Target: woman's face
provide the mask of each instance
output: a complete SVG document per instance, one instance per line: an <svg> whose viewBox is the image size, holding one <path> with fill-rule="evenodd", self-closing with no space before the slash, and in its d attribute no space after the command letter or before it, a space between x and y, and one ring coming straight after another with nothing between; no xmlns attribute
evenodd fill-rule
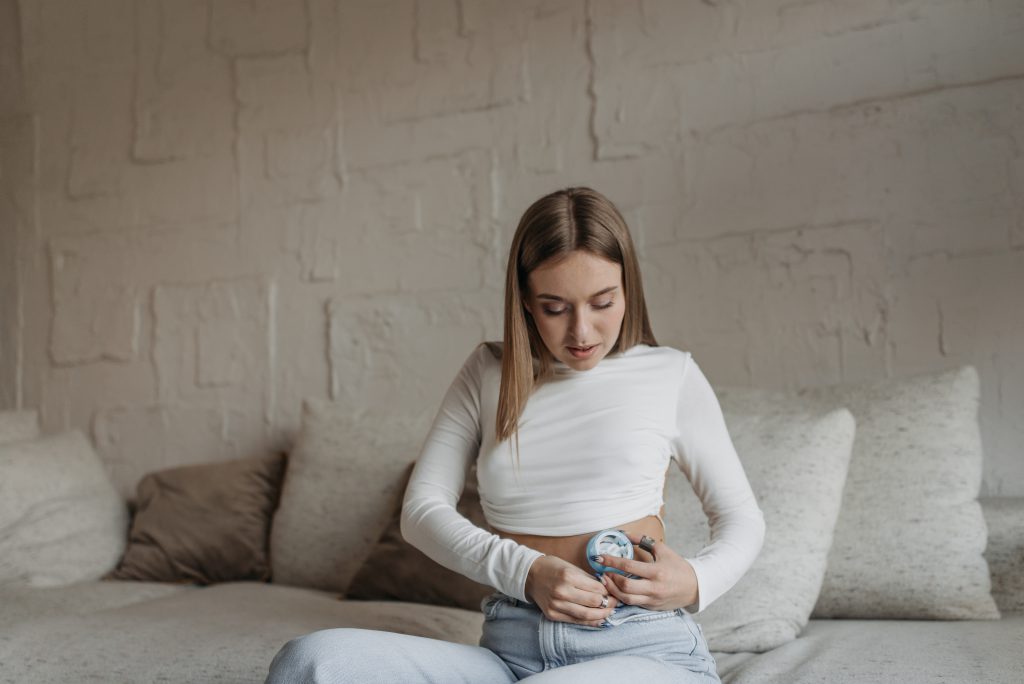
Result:
<svg viewBox="0 0 1024 684"><path fill-rule="evenodd" d="M622 290L622 267L617 263L578 249L560 261L543 263L528 275L528 292L524 304L547 348L554 357L576 370L586 370L595 366L612 349L618 338L625 312L624 294ZM573 348L594 346L587 356L573 355Z"/></svg>

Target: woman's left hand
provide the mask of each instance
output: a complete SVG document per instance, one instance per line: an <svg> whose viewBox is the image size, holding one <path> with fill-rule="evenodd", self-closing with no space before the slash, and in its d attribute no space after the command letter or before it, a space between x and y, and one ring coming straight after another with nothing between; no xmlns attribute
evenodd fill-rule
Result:
<svg viewBox="0 0 1024 684"><path fill-rule="evenodd" d="M656 541L653 545L653 561L632 560L605 555L598 562L605 566L618 569L639 577L632 579L614 572L602 572L602 581L610 594L616 597L621 603L640 606L653 610L671 610L695 604L698 598L698 587L696 575L691 565L662 541ZM639 544L641 536L627 532L626 536L634 545Z"/></svg>

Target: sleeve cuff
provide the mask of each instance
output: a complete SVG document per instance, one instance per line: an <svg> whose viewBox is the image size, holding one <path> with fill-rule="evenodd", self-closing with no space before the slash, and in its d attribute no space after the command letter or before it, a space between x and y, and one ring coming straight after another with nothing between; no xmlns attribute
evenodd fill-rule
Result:
<svg viewBox="0 0 1024 684"><path fill-rule="evenodd" d="M704 610L708 604L706 597L709 592L704 576L705 570L702 563L696 559L683 557L683 559L690 564L694 571L697 581L698 598L696 602L684 607L684 609L692 614L697 614Z"/></svg>
<svg viewBox="0 0 1024 684"><path fill-rule="evenodd" d="M527 549L527 553L524 553L525 559L521 565L522 569L516 581L516 587L510 595L519 600L528 604L533 605L533 603L526 595L525 587L530 568L535 561L546 554L527 547L523 547Z"/></svg>

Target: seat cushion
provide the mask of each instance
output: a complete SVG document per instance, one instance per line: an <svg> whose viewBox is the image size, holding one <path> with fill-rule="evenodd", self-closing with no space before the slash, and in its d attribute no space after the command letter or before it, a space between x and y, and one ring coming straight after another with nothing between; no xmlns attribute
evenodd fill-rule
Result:
<svg viewBox="0 0 1024 684"><path fill-rule="evenodd" d="M988 684L1018 684L1024 680L1024 661L1020 654L1020 645L1024 643L1024 613L1008 613L1000 620L956 621L902 620L844 620L812 619L799 638L767 653L714 653L723 684L747 684L770 682L786 682L790 684L831 684L889 682L905 684L931 684L935 682L984 682Z"/></svg>
<svg viewBox="0 0 1024 684"><path fill-rule="evenodd" d="M0 629L0 661L5 681L38 683L78 681L185 682L263 682L274 654L290 639L320 629L346 626L386 630L477 645L483 614L460 609L396 602L364 601L338 601L334 593L256 582L240 582L212 585L129 606L80 615L45 618Z"/></svg>
<svg viewBox="0 0 1024 684"><path fill-rule="evenodd" d="M0 588L0 631L22 621L73 615L81 615L103 610L125 606L200 588L196 585L149 582L94 580L56 587L35 587L27 585L7 585Z"/></svg>

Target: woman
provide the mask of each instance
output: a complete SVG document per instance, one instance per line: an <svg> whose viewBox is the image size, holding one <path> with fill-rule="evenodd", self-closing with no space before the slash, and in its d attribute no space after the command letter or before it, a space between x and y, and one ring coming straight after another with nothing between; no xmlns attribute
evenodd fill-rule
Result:
<svg viewBox="0 0 1024 684"><path fill-rule="evenodd" d="M405 494L401 522L402 535L438 563L498 590L482 601L483 631L478 647L381 631L344 628L322 630L291 641L275 656L267 682L513 682L527 677L537 682L589 681L604 675L645 682L720 681L700 627L693 618L736 583L758 555L764 538L764 521L725 426L715 394L689 353L656 344L648 318L638 264L626 222L611 202L595 190L577 186L539 198L522 216L511 246L507 270L504 343L480 343L468 357L447 392L421 450ZM693 558L682 558L664 542L663 487L671 459L683 470L701 500L711 525L711 542ZM606 555L594 558L604 572L595 572L587 558L587 543L598 531L620 529L636 547L634 561ZM474 461L488 530L477 527L455 510L468 470Z"/></svg>

